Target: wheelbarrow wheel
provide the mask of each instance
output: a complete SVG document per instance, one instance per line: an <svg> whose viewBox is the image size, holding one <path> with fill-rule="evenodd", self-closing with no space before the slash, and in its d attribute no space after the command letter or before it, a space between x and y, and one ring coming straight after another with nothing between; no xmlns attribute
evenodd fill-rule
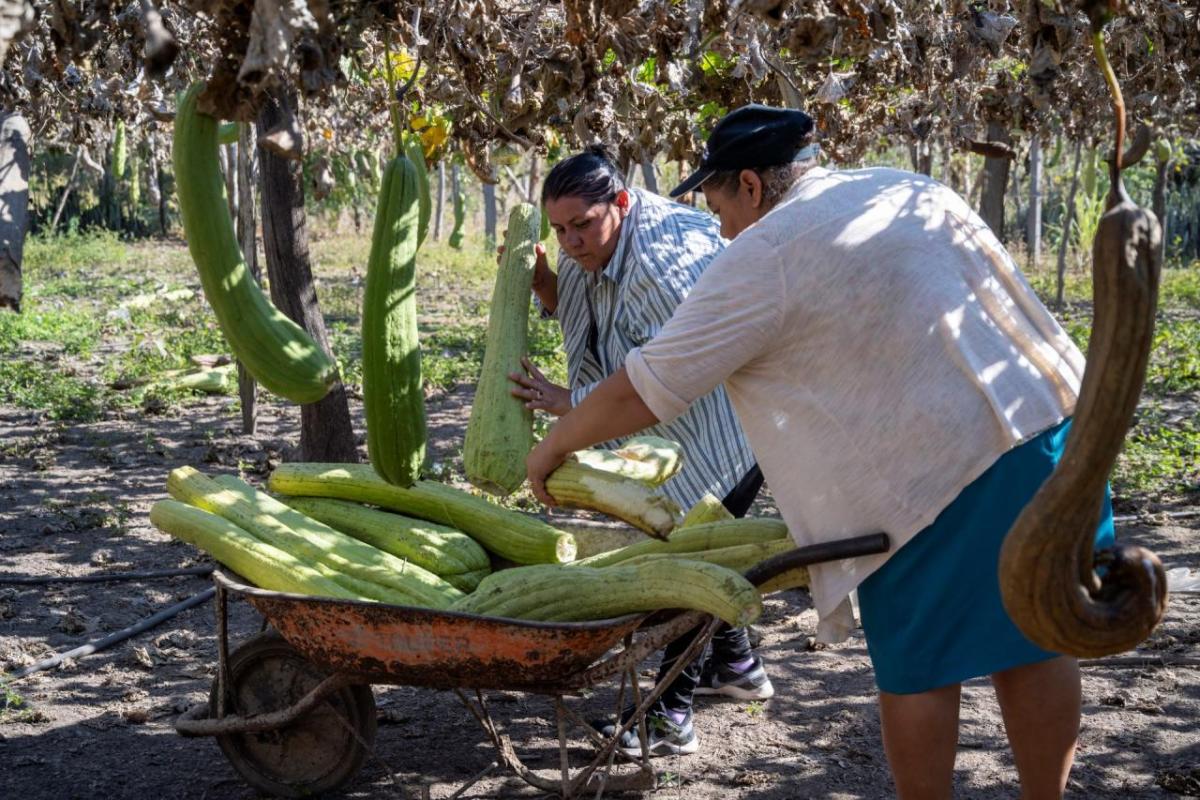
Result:
<svg viewBox="0 0 1200 800"><path fill-rule="evenodd" d="M331 792L349 781L359 770L374 741L378 724L374 699L369 686L353 684L334 691L312 711L284 728L262 733L227 734L216 736L219 746L237 772L256 789L277 797L296 798ZM228 662L230 681L226 696L225 712L246 716L282 710L295 704L327 677L276 633L268 632L252 639L231 654ZM210 712L216 716L218 683L215 679L210 696Z"/></svg>

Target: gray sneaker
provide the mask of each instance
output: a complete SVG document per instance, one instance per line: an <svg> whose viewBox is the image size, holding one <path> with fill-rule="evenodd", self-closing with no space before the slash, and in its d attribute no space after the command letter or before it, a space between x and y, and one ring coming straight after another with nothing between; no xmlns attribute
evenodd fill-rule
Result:
<svg viewBox="0 0 1200 800"><path fill-rule="evenodd" d="M646 727L649 740L647 744L648 753L652 757L691 754L699 750L699 742L693 726L693 716L690 709L681 723L675 723L659 707L654 707L646 714ZM633 758L639 758L643 755L636 726L623 734L616 749L624 755ZM616 725L610 722L596 727L605 736L612 736L616 730Z"/></svg>
<svg viewBox="0 0 1200 800"><path fill-rule="evenodd" d="M758 656L754 656L752 665L741 673L723 664L717 664L710 658L704 666L699 684L695 692L696 695L722 695L742 700L759 701L771 698L774 694L774 689L764 669L762 660Z"/></svg>

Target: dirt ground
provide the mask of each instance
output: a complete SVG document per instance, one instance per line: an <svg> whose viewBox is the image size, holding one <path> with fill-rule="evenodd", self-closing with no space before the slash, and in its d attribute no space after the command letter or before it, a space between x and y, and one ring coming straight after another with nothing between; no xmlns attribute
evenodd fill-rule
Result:
<svg viewBox="0 0 1200 800"><path fill-rule="evenodd" d="M203 563L198 552L152 529L147 518L150 503L164 496L164 477L172 467L193 463L215 473L246 470L259 480L295 446L296 411L266 404L257 437L242 437L231 399L202 400L163 416L113 416L94 423L57 427L33 413L0 406L0 573L29 575L69 575L175 567ZM216 664L214 605L208 602L105 652L20 681L10 689L26 701L0 713L0 798L255 798L211 740L181 738L171 726L178 713L207 696ZM655 798L880 798L892 795L880 739L871 672L862 637L819 651L809 645L817 620L804 592L790 592L770 598L757 629L778 695L764 705L702 700L697 718L701 753L656 761L661 783ZM1165 622L1142 651L1184 663L1165 666L1098 665L1084 669L1084 724L1069 796L1081 798L1200 797L1200 594L1173 595ZM376 751L344 795L349 797L446 796L494 760L487 738L453 694L405 687L375 687L380 725ZM0 669L9 671L117 630L208 587L205 578L181 577L130 583L0 586ZM1017 786L994 696L985 680L966 685L956 779L958 797L1016 797ZM552 777L558 766L552 705L543 697L493 692L492 712L532 765ZM1119 537L1148 546L1170 567L1200 568L1199 518L1119 526ZM463 390L431 401L431 443L435 458L449 458L460 437L470 396ZM537 796L523 784L496 772L466 792L465 797ZM231 624L235 642L257 633L261 621L250 607L236 603ZM609 689L570 702L587 718L604 714L614 700ZM574 520L582 538L605 527ZM573 754L580 763L589 750L577 736Z"/></svg>

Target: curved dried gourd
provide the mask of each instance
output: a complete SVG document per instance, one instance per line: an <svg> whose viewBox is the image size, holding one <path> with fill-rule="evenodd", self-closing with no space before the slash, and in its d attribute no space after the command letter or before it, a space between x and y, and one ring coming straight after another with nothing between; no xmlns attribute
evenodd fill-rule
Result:
<svg viewBox="0 0 1200 800"><path fill-rule="evenodd" d="M205 84L194 83L181 98L174 122L173 161L180 213L190 253L196 265L205 296L232 351L257 381L270 392L297 403L313 403L323 398L337 379L337 365L305 331L271 304L246 268L224 197L224 184L218 160L218 120L197 110L197 100Z"/></svg>
<svg viewBox="0 0 1200 800"><path fill-rule="evenodd" d="M1126 194L1117 169L1113 169L1107 211L1101 219L1093 247L1094 323L1078 405L1061 462L1016 521L1005 540L1000 556L999 577L1005 609L1026 637L1044 649L1084 657L1098 657L1131 649L1147 637L1163 616L1166 603L1166 576L1156 555L1138 546L1121 546L1093 554L1093 543L1108 475L1118 455L1140 396L1152 340L1160 269L1160 227L1153 214L1135 205ZM1103 567L1104 577L1098 577L1093 565Z"/></svg>

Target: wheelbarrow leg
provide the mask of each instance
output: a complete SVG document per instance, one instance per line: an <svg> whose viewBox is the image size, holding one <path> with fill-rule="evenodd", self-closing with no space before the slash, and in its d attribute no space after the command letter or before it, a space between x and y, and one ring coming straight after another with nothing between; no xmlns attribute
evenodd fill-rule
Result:
<svg viewBox="0 0 1200 800"><path fill-rule="evenodd" d="M586 786L596 769L613 755L622 736L636 724L639 729L642 753L641 770L654 774L649 764L648 741L645 720L646 713L665 691L670 684L692 661L698 657L721 623L720 619L710 618L700 629L684 652L667 673L643 699L637 677L637 663L628 664L635 705L635 710L630 719L623 722L618 714L618 727L590 764L583 768L573 780L573 796Z"/></svg>
<svg viewBox="0 0 1200 800"><path fill-rule="evenodd" d="M216 718L221 719L225 718L226 700L230 684L230 678L228 668L229 655L228 636L228 592L221 583L217 581L216 588L216 600L215 607L217 630L218 664L217 681Z"/></svg>
<svg viewBox="0 0 1200 800"><path fill-rule="evenodd" d="M701 652L720 624L718 619L701 616L699 626L687 628L697 632L685 651L649 693L643 695L639 685L637 671L640 658L648 654L646 650L631 648L631 639L626 640L627 653L617 657L615 671L607 674L623 676L618 696L618 724L612 736L604 739L564 703L562 694L553 694L560 751L559 780L546 780L528 768L516 753L511 740L501 732L494 721L482 692L476 689L474 702L460 689L453 690L461 702L478 721L497 751L499 763L530 785L547 793L560 795L565 800L578 797L596 786L595 798L600 798L607 788L620 791L652 789L656 778L650 760L645 716L650 707L659 699L669 685ZM566 737L567 718L581 725L587 736L599 747L596 756L575 775L571 777ZM620 738L637 725L641 747L641 760L633 759L640 767L636 775L610 776ZM628 720L621 721L621 712L625 694L625 680L629 680L635 710ZM604 765L604 773L593 783L596 770Z"/></svg>
<svg viewBox="0 0 1200 800"><path fill-rule="evenodd" d="M562 695L555 695L554 700L560 752L560 767L563 797L567 797L571 787L569 760L566 735L566 720Z"/></svg>

